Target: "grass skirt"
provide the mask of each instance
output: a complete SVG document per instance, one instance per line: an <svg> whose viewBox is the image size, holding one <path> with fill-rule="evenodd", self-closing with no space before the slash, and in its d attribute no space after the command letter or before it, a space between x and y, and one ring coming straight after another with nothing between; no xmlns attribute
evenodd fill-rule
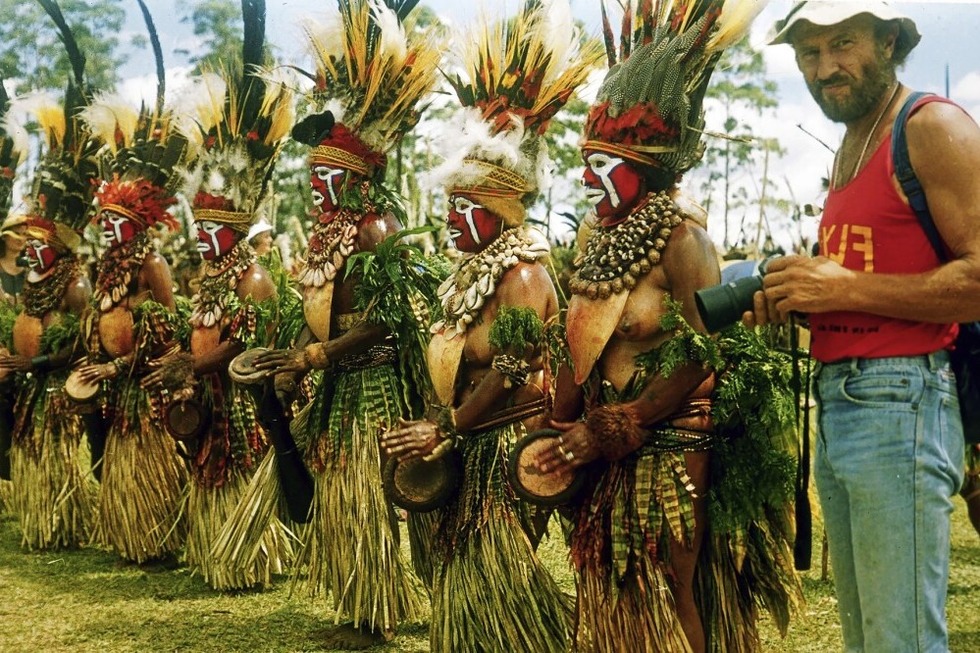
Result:
<svg viewBox="0 0 980 653"><path fill-rule="evenodd" d="M160 419L153 415L145 394L139 390L137 380L126 384L136 400L136 421L125 418L130 412L123 401L118 405L116 416L107 434L94 540L101 546L111 548L124 559L139 563L164 557L177 551L183 546L186 535L186 523L178 511L188 477L186 464L177 454L175 441L164 430Z"/></svg>
<svg viewBox="0 0 980 653"><path fill-rule="evenodd" d="M270 449L248 482L241 490L239 500L227 511L225 521L221 524L215 523L217 534L211 538L210 564L215 575L227 578L262 578L261 582L252 584L268 584L270 575L280 573L286 567L290 565L294 555L293 544L295 537L279 519L281 490L274 451ZM188 552L195 538L193 524L188 544Z"/></svg>
<svg viewBox="0 0 980 653"><path fill-rule="evenodd" d="M83 471L87 465L87 453L82 445L83 428L79 416L74 413L63 392L64 375L53 375L43 379L39 388L33 380L27 382L18 398L18 402L26 402L19 413L10 453L12 483L10 499L12 512L17 516L22 534L22 546L29 550L40 550L77 547L87 541L92 523L95 489L92 479Z"/></svg>
<svg viewBox="0 0 980 653"><path fill-rule="evenodd" d="M305 540L296 567L306 566L308 573L306 579L311 596L331 592L337 623L343 618L350 619L356 624L391 632L399 622L418 619L423 612L424 592L421 582L402 559L381 479L379 433L394 425L402 414L399 382L391 365L338 374L326 432L314 435L305 455L315 484L310 521L304 530Z"/></svg>
<svg viewBox="0 0 980 653"><path fill-rule="evenodd" d="M190 485L187 513L189 525L185 558L188 565L194 573L199 573L212 588L223 591L269 586L273 574L283 574L286 559L291 558L291 545L285 528L276 520L267 521L267 527L260 532L259 547L247 558L233 558L222 565L212 553L212 546L220 530L241 502L246 490L248 480L242 471L233 471L226 482L216 487L204 487L194 481Z"/></svg>
<svg viewBox="0 0 980 653"><path fill-rule="evenodd" d="M567 650L570 631L571 599L563 594L551 576L538 559L523 528L518 504L506 478L507 453L515 440L515 427L509 426L465 438L462 447L464 470L462 485L456 497L441 513L442 519L436 531L435 557L430 644L432 651L468 653L508 651L533 653Z"/></svg>

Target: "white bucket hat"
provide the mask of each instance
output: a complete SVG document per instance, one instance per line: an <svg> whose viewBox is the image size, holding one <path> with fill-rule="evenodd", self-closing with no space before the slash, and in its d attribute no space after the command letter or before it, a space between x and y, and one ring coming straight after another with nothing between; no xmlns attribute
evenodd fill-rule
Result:
<svg viewBox="0 0 980 653"><path fill-rule="evenodd" d="M267 231L271 231L273 229L271 225L263 219L262 219L251 226L247 235L246 240L250 240L256 236Z"/></svg>
<svg viewBox="0 0 980 653"><path fill-rule="evenodd" d="M835 25L860 14L868 14L884 21L896 21L899 26L899 35L896 45L897 50L907 53L917 45L921 37L914 22L885 2L875 2L867 1L855 2L835 0L807 0L796 4L784 19L776 21L769 35L769 44L791 43L790 34L794 26L803 20L819 26Z"/></svg>

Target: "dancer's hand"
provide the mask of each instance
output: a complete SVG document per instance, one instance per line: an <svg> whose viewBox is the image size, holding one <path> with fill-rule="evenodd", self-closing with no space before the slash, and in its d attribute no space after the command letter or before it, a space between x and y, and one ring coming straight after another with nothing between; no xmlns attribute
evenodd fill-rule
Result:
<svg viewBox="0 0 980 653"><path fill-rule="evenodd" d="M562 422L551 420L551 426L562 433L554 439L551 446L538 454L535 458L535 464L541 472L546 474L554 472L559 473L573 470L597 459L600 453L594 442L595 437L584 422Z"/></svg>
<svg viewBox="0 0 980 653"><path fill-rule="evenodd" d="M444 437L436 423L426 420L408 421L399 419L399 428L384 432L380 437L381 445L387 455L395 457L400 461L404 461L419 457L427 461L434 460L446 454L452 447L452 440Z"/></svg>

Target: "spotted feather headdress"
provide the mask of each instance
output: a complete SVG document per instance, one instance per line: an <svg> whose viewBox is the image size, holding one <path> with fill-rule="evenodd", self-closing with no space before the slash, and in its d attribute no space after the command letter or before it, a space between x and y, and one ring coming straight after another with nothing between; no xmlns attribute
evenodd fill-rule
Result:
<svg viewBox="0 0 980 653"><path fill-rule="evenodd" d="M295 115L292 92L285 83L275 81L263 73L265 14L265 0L246 0L243 4L244 37L241 67L235 71L229 68L221 73L205 73L188 93L190 106L186 107L181 120L188 135L198 148L197 158L186 174L184 192L191 198L195 220L223 223L245 235L257 219L261 206L267 197L275 162L284 141L293 125Z"/></svg>
<svg viewBox="0 0 980 653"><path fill-rule="evenodd" d="M311 146L310 162L354 171L369 178L383 177L388 153L419 120L419 102L434 85L441 53L433 30L421 30L408 19L419 0L338 0L338 13L327 22L308 21L304 26L315 63L315 87L309 96L316 111L300 122L292 132L296 140Z"/></svg>
<svg viewBox="0 0 980 653"><path fill-rule="evenodd" d="M518 16L494 22L485 21L460 41L459 73L447 76L464 110L445 138L453 147L446 160L431 176L450 191L464 192L478 197L485 206L503 218L507 226L516 226L524 221L526 207L541 188L547 175L548 157L542 137L554 116L568 101L576 88L584 82L601 57L601 45L594 40L583 43L581 32L574 26L566 0L526 0Z"/></svg>
<svg viewBox="0 0 980 653"><path fill-rule="evenodd" d="M766 4L765 0L631 0L626 3L618 50L604 0L601 5L606 49L609 69L587 118L583 148L606 152L640 164L660 168L673 175L683 174L699 161L703 153L702 132L704 124L702 101L712 72L724 49L745 35L753 19Z"/></svg>

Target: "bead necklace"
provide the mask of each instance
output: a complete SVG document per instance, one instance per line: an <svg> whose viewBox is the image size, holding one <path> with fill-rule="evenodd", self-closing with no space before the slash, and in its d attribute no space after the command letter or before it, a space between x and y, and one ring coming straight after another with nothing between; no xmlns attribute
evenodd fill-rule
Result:
<svg viewBox="0 0 980 653"><path fill-rule="evenodd" d="M882 108L874 122L866 138L859 157L855 164L848 181L855 177L866 155L873 137L877 130L882 119L897 95L901 85L896 82L888 101ZM838 151L835 161L833 176L833 188L839 188L841 159L840 151L844 148L840 147Z"/></svg>

